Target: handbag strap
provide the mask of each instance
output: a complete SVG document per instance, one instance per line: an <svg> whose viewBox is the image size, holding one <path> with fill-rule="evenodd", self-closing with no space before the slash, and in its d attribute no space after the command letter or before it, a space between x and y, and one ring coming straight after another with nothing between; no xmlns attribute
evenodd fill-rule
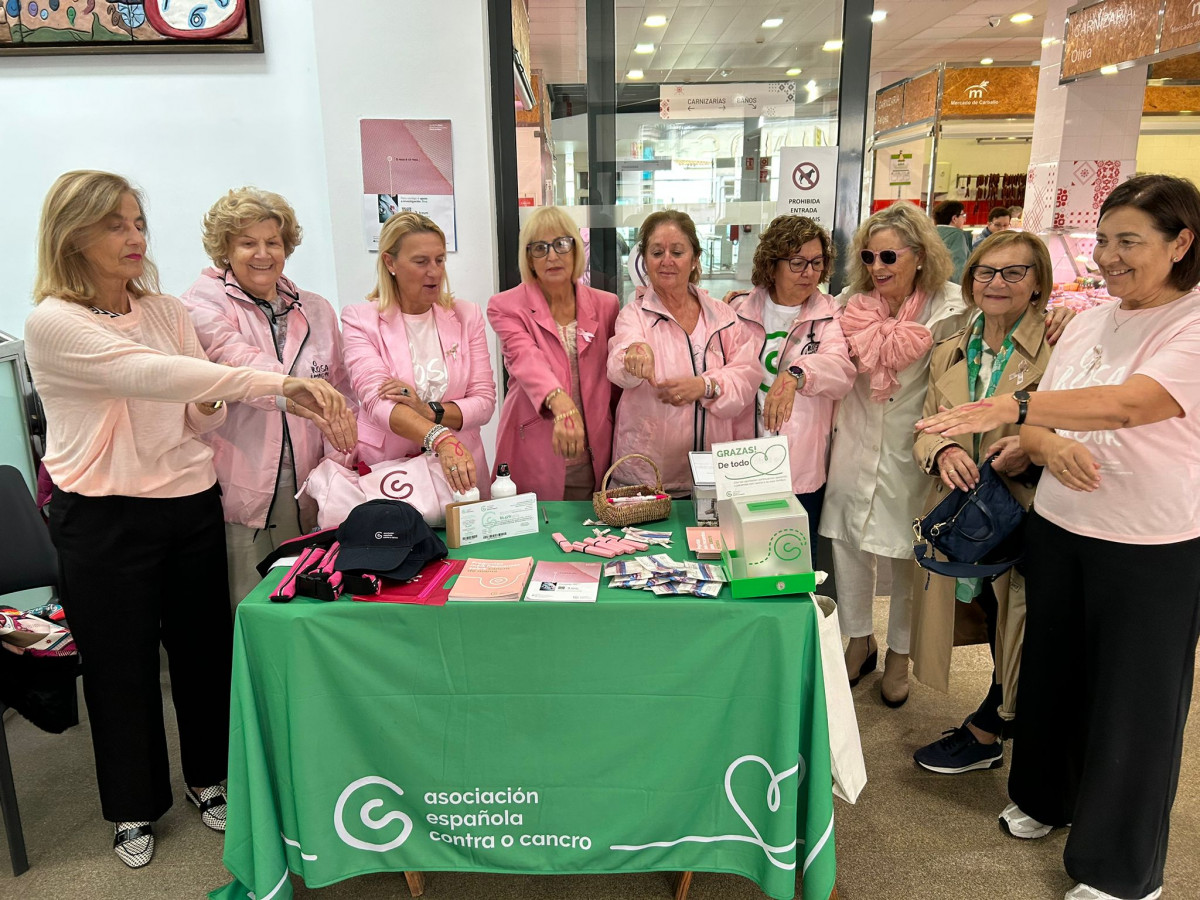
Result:
<svg viewBox="0 0 1200 900"><path fill-rule="evenodd" d="M917 562L921 567L938 574L956 578L981 578L994 579L1022 560L1022 555L1006 561L986 564L959 563L936 559L933 555L929 554L927 545L921 544L914 546L914 554Z"/></svg>

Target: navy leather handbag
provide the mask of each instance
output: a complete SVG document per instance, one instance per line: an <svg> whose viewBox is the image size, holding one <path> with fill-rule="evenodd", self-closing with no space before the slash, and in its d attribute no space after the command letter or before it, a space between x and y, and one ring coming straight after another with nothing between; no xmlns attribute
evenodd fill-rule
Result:
<svg viewBox="0 0 1200 900"><path fill-rule="evenodd" d="M957 578L995 578L1020 561L1023 554L1023 523L1027 513L1014 497L1000 476L993 470L990 459L981 464L979 481L971 491L954 490L925 516L914 520L914 554L919 565L932 572Z"/></svg>

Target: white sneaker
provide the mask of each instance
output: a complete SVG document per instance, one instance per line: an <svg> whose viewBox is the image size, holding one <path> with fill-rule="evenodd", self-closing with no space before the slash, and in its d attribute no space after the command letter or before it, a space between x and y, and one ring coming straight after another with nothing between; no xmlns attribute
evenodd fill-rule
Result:
<svg viewBox="0 0 1200 900"><path fill-rule="evenodd" d="M1065 894L1064 900L1122 900L1122 899L1098 889L1083 883L1079 883ZM1161 896L1163 890L1159 887L1139 900L1155 900Z"/></svg>
<svg viewBox="0 0 1200 900"><path fill-rule="evenodd" d="M1001 829L1014 838L1029 839L1037 839L1045 836L1053 830L1054 826L1044 824L1027 815L1014 803L1009 803L999 816L999 822Z"/></svg>

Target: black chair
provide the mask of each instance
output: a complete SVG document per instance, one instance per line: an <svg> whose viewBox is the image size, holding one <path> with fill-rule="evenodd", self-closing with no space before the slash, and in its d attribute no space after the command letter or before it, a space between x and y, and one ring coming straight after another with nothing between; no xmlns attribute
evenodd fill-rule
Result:
<svg viewBox="0 0 1200 900"><path fill-rule="evenodd" d="M49 533L20 472L12 466L2 465L0 469L0 597L17 591L41 587L58 587L58 561ZM0 805L7 837L13 875L18 876L29 868L13 778L10 757L2 719L0 719ZM5 708L0 703L0 715Z"/></svg>

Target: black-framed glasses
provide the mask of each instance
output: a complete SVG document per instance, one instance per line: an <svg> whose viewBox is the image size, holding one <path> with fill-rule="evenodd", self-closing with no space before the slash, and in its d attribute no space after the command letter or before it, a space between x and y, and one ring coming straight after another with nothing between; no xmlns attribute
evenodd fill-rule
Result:
<svg viewBox="0 0 1200 900"><path fill-rule="evenodd" d="M787 262L791 272L797 274L803 274L810 266L814 273L819 273L824 270L825 260L823 256L810 259L798 256L790 258L778 258L777 261L782 261Z"/></svg>
<svg viewBox="0 0 1200 900"><path fill-rule="evenodd" d="M575 245L575 238L568 236L561 236L549 242L543 241L538 241L527 244L526 249L533 258L539 258L546 257L552 248L560 256L571 252Z"/></svg>
<svg viewBox="0 0 1200 900"><path fill-rule="evenodd" d="M860 251L860 257L863 263L869 266L874 264L877 257L885 265L894 265L897 259L900 254L912 250L906 246L898 249L888 249L879 251L877 255L874 251L864 250Z"/></svg>
<svg viewBox="0 0 1200 900"><path fill-rule="evenodd" d="M969 270L974 281L983 284L990 283L998 272L1004 281L1010 283L1016 283L1022 281L1026 276L1029 270L1035 268L1034 264L1024 265L1015 264L999 268L980 265L972 266Z"/></svg>

